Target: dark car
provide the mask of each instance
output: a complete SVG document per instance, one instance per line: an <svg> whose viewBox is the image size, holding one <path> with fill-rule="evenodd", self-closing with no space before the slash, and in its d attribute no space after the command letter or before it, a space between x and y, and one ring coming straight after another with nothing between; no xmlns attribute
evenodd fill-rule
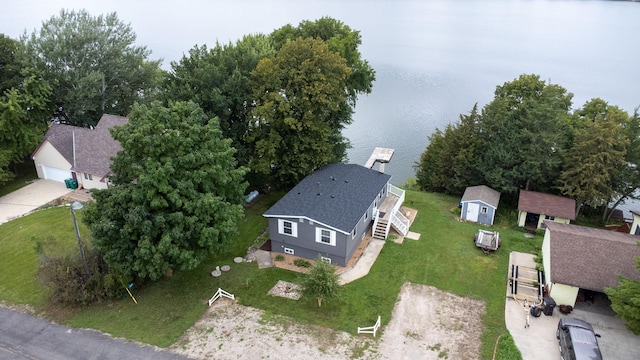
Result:
<svg viewBox="0 0 640 360"><path fill-rule="evenodd" d="M563 318L558 323L557 336L559 343L560 353L563 360L602 360L602 356L596 339L601 336L595 333L591 324L582 320L571 318Z"/></svg>

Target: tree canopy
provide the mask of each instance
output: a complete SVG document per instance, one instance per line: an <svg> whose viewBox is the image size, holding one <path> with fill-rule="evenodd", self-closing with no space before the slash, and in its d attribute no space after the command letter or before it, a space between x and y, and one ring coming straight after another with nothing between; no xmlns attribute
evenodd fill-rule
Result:
<svg viewBox="0 0 640 360"><path fill-rule="evenodd" d="M236 222L243 216L242 203L246 186L243 180L246 169L237 167L230 139L223 139L216 119L206 120L206 116L195 103L175 102L166 107L138 105L133 108L127 124L112 130L113 137L122 144L123 150L112 160L113 184L109 189L95 192L96 204L88 208L84 218L92 232L94 247L103 254L105 259L116 272L141 278L159 279L167 269L182 270L194 269L207 255L221 253L236 230Z"/></svg>
<svg viewBox="0 0 640 360"><path fill-rule="evenodd" d="M345 61L339 54L330 51L327 45L320 39L299 38L285 44L274 57L261 60L252 74L252 78L256 104L252 114L254 121L251 138L255 141L255 152L251 164L254 171L269 175L281 186L293 186L313 171L331 162L337 162L334 147L342 145L332 141L334 135L340 131L342 124L334 117L346 100L346 81L350 73Z"/></svg>
<svg viewBox="0 0 640 360"><path fill-rule="evenodd" d="M627 328L637 335L640 335L640 282L624 277L620 276L618 286L605 289L605 292L611 301L611 306L618 316L624 320ZM640 258L635 258L636 266L639 272L640 270Z"/></svg>
<svg viewBox="0 0 640 360"><path fill-rule="evenodd" d="M334 266L322 260L320 254L316 259L314 265L309 272L303 275L302 279L303 293L311 297L317 298L318 308L322 306L323 301L331 299L340 299L342 288L339 282L339 277Z"/></svg>
<svg viewBox="0 0 640 360"><path fill-rule="evenodd" d="M147 60L151 52L142 46L135 46L136 36L131 26L120 21L115 12L105 15L93 16L84 10L76 11L62 10L58 16L54 16L43 23L41 29L30 34L24 34L21 39L24 44L25 58L29 65L41 71L45 77L53 86L53 101L56 106L50 118L76 126L95 126L103 113L127 115L135 102L143 99L145 94L153 89L158 69L159 62Z"/></svg>
<svg viewBox="0 0 640 360"><path fill-rule="evenodd" d="M248 35L235 43L223 45L218 44L210 50L205 46L195 46L178 62L171 62L171 70L164 79L161 97L165 103L172 101L194 101L202 108L208 118L218 117L223 136L232 140L232 146L237 150L236 157L241 165L248 165L253 148L246 139L249 129L249 114L253 107L254 102L250 79L250 75L260 60L274 55L275 51L269 38L264 35Z"/></svg>

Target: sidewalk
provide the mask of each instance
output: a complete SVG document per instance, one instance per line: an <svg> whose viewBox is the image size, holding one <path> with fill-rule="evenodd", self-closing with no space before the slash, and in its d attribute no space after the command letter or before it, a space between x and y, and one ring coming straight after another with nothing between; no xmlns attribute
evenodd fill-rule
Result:
<svg viewBox="0 0 640 360"><path fill-rule="evenodd" d="M351 269L347 270L340 274L340 284L343 285L363 277L368 274L373 264L376 260L381 250L384 245L385 241L377 239L371 239L361 256L356 263Z"/></svg>

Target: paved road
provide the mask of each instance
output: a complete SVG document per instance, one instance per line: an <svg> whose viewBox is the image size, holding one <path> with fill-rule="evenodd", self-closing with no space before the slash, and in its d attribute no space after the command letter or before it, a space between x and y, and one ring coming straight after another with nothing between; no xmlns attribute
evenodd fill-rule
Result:
<svg viewBox="0 0 640 360"><path fill-rule="evenodd" d="M109 360L134 359L186 360L186 358L159 348L114 338L94 330L81 330L58 325L45 320L22 314L9 309L0 307L0 359L15 360L90 360L94 359Z"/></svg>

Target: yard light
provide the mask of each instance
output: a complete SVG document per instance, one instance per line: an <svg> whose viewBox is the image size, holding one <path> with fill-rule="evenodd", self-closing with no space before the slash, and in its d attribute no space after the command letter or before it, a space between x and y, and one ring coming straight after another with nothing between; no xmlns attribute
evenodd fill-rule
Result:
<svg viewBox="0 0 640 360"><path fill-rule="evenodd" d="M72 218L74 223L76 236L78 242L78 246L80 254L82 258L86 265L86 258L84 245L81 240L80 235L79 229L77 221L75 214L75 210L80 210L83 208L83 204L81 202L77 201L73 201L70 205L70 210Z"/></svg>

